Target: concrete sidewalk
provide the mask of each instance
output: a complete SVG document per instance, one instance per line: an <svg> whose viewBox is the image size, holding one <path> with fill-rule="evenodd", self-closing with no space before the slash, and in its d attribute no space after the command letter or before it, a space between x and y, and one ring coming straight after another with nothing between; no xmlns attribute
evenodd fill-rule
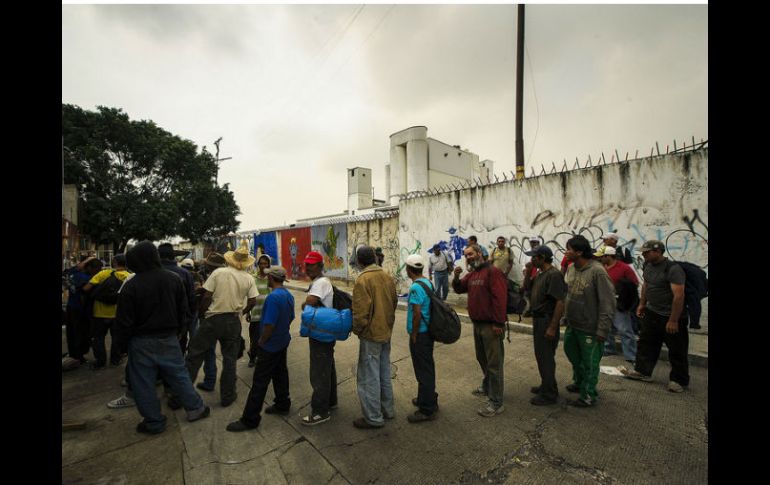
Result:
<svg viewBox="0 0 770 485"><path fill-rule="evenodd" d="M464 324L462 338L452 345L437 344L434 351L440 407L436 421L410 425L405 418L415 409L410 402L417 388L409 354L404 311L397 312L391 354L397 417L378 430L358 430L351 424L361 413L355 385L358 339L354 336L336 345L339 405L330 422L313 427L302 426L299 418L307 412L312 390L309 383L307 340L299 337L299 307L304 294L293 290L297 306L288 355L292 407L290 416L264 415L259 429L236 434L225 431L226 425L240 416L251 385L252 371L243 357L238 363L238 400L227 409L220 406L218 391L200 394L212 410L210 418L188 424L183 410L171 411L163 399L162 410L169 419L166 432L153 436L139 435L134 428L141 419L135 407L116 410L107 409L106 403L122 394L123 365L95 372L82 368L62 373L62 420L85 422L85 430L62 431L62 483L86 485L169 484L383 484L515 484L595 484L656 483L699 484L707 482L707 457L708 369L692 367L689 390L677 395L666 390L669 367L664 361L656 367L652 384L601 374L598 387L600 399L596 408L580 409L566 405L566 398L575 398L563 389L571 380L571 367L560 344L557 354L557 377L562 394L558 405L538 408L529 404L531 386L540 384L529 334L511 333L511 343L505 343L505 413L486 419L475 412L485 402L469 392L480 384L481 372L475 358L471 326ZM604 359L602 365L621 365L622 357ZM265 401L272 402L272 388Z"/></svg>

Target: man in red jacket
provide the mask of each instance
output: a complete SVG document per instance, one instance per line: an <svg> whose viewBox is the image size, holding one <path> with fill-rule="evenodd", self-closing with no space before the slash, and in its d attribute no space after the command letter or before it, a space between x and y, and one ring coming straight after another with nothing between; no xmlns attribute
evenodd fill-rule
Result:
<svg viewBox="0 0 770 485"><path fill-rule="evenodd" d="M479 246L474 244L465 248L464 255L470 272L460 279L461 267L455 267L452 287L457 294L468 293L468 313L473 322L476 357L484 374L481 387L473 391L474 395L488 397L488 404L477 411L480 415L486 417L494 416L503 412L504 355L503 328L506 321L506 308L507 286L506 278L501 271L482 258Z"/></svg>

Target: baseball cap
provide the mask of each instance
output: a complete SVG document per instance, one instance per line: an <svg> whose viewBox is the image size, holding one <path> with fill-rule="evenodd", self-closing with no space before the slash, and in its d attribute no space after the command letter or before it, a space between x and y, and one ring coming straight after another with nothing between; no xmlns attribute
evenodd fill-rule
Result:
<svg viewBox="0 0 770 485"><path fill-rule="evenodd" d="M616 255L616 249L613 247L604 247L599 250L593 255L598 257L606 255Z"/></svg>
<svg viewBox="0 0 770 485"><path fill-rule="evenodd" d="M541 245L533 250L524 253L528 256L534 256L553 257L553 254L551 249L544 245Z"/></svg>
<svg viewBox="0 0 770 485"><path fill-rule="evenodd" d="M602 237L603 240L610 239L614 239L616 242L619 238L618 235L615 233L609 233L603 236Z"/></svg>
<svg viewBox="0 0 770 485"><path fill-rule="evenodd" d="M282 281L286 281L286 270L281 266L271 266L265 270L265 274L271 276L276 279Z"/></svg>
<svg viewBox="0 0 770 485"><path fill-rule="evenodd" d="M309 252L308 252L304 259L304 263L309 264L315 264L321 262L323 262L323 257L319 252L315 251L311 251Z"/></svg>
<svg viewBox="0 0 770 485"><path fill-rule="evenodd" d="M422 269L424 266L423 260L421 256L417 254L411 254L413 255L408 256L406 260L407 267L408 266L414 267L412 268Z"/></svg>
<svg viewBox="0 0 770 485"><path fill-rule="evenodd" d="M665 249L664 244L658 240L648 240L642 245L641 249L641 253L643 253L652 250L658 250L664 253Z"/></svg>

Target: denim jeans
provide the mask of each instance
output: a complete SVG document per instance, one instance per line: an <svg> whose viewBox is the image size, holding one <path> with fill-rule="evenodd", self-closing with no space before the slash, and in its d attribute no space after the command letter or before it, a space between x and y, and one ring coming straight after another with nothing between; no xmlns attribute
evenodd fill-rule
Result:
<svg viewBox="0 0 770 485"><path fill-rule="evenodd" d="M204 377L203 384L208 388L213 389L216 383L217 375L216 355L215 354L216 344L214 344L209 351L204 354L203 368L204 372ZM191 341L197 332L199 325L199 317L196 315L189 329Z"/></svg>
<svg viewBox="0 0 770 485"><path fill-rule="evenodd" d="M200 324L197 332L190 343L186 360L186 364L192 381L195 382L199 370L205 358L206 353L219 341L223 359L223 367L220 382L220 396L222 401L233 401L236 397L236 363L240 346L241 321L238 315L234 313L225 313L221 314L215 314L203 320Z"/></svg>
<svg viewBox="0 0 770 485"><path fill-rule="evenodd" d="M390 418L395 416L394 399L391 378L390 355L391 346L390 341L382 343L360 338L359 355L357 370L357 389L364 419L371 425L380 427L384 425L385 416Z"/></svg>
<svg viewBox="0 0 770 485"><path fill-rule="evenodd" d="M629 311L623 312L616 310L605 344L605 351L612 354L616 354L615 329L621 338L622 350L625 360L632 361L636 360L637 343L634 331L630 313Z"/></svg>
<svg viewBox="0 0 770 485"><path fill-rule="evenodd" d="M334 358L334 349L336 341L327 343L316 340L312 338L308 338L309 343L310 365L310 382L313 389L311 404L311 410L313 414L318 414L325 416L329 411L331 406L337 405L337 383L336 368Z"/></svg>
<svg viewBox="0 0 770 485"><path fill-rule="evenodd" d="M555 360L555 354L558 347L560 335L558 328L554 339L550 340L545 337L545 333L550 323L552 315L540 316L533 317L533 341L534 351L539 372L541 379L539 394L545 399L554 400L558 398L558 389L555 374L556 365Z"/></svg>
<svg viewBox="0 0 770 485"><path fill-rule="evenodd" d="M129 370L128 375L138 411L144 419L146 427L151 430L156 431L165 429L166 418L162 413L155 385L158 374L169 384L173 393L188 413L198 413L204 406L202 399L193 388L176 335L172 335L165 337L133 337L129 340L128 347L129 354L128 365Z"/></svg>
<svg viewBox="0 0 770 485"><path fill-rule="evenodd" d="M261 411L269 383L272 382L275 395L274 402L276 408L282 411L289 411L291 404L289 393L289 378L287 366L287 348L275 353L268 352L257 346L254 353L256 358L252 384L241 419L245 423L249 426L256 427L261 423Z"/></svg>
<svg viewBox="0 0 770 485"><path fill-rule="evenodd" d="M434 345L434 341L428 332L418 333L416 343L412 343L410 337L409 344L410 353L416 378L418 385L417 404L422 414L431 415L437 410L438 406L437 400L438 395L435 391L435 366L433 354Z"/></svg>
<svg viewBox="0 0 770 485"><path fill-rule="evenodd" d="M446 300L448 293L448 271L433 271L434 276L435 292L442 300Z"/></svg>
<svg viewBox="0 0 770 485"><path fill-rule="evenodd" d="M120 360L122 352L118 347L115 337L114 326L115 319L99 318L95 317L92 319L91 332L91 343L96 365L101 366L105 365L107 361L107 357L105 341L106 334L109 330L111 336L110 361L113 364L117 364Z"/></svg>
<svg viewBox="0 0 770 485"><path fill-rule="evenodd" d="M504 332L499 336L494 335L492 328L493 324L489 322L482 322L474 321L473 325L474 335L474 341L476 357L484 375L482 382L482 387L487 394L490 402L496 409L503 405L504 383L504 343L503 345Z"/></svg>

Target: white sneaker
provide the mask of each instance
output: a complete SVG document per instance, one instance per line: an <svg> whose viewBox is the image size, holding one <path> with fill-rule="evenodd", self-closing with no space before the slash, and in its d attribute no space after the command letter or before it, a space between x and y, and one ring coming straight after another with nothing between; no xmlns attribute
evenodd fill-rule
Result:
<svg viewBox="0 0 770 485"><path fill-rule="evenodd" d="M670 392L679 393L683 392L686 389L678 383L674 381L669 381L668 385L668 389Z"/></svg>
<svg viewBox="0 0 770 485"><path fill-rule="evenodd" d="M124 394L120 397L114 400L109 402L107 405L108 408L115 409L131 407L136 405L135 400L129 397Z"/></svg>

